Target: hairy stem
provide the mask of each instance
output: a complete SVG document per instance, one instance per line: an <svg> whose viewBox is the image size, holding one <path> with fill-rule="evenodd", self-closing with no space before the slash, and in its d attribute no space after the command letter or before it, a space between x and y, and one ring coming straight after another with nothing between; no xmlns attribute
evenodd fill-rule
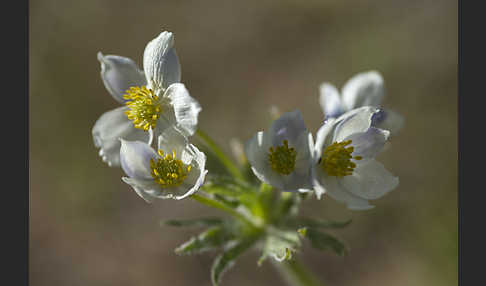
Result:
<svg viewBox="0 0 486 286"><path fill-rule="evenodd" d="M241 180L244 180L244 176L242 174L240 170L228 157L214 141L204 132L199 129L196 132L196 134L207 146L211 148L212 151L220 161L233 176Z"/></svg>
<svg viewBox="0 0 486 286"><path fill-rule="evenodd" d="M274 265L287 282L289 286L326 286L320 281L319 281L315 275L309 271L294 257L289 261L278 262L273 259L271 259Z"/></svg>

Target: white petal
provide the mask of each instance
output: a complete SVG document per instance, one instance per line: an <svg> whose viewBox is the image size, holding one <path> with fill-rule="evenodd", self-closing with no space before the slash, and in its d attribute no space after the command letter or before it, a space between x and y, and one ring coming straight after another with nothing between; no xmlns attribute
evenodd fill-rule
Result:
<svg viewBox="0 0 486 286"><path fill-rule="evenodd" d="M351 144L354 148L352 155L355 156L360 156L364 158L364 159L373 158L382 150L387 139L390 133L389 131L377 128L371 127L365 132L355 133L345 138L344 140L352 140Z"/></svg>
<svg viewBox="0 0 486 286"><path fill-rule="evenodd" d="M120 107L103 114L96 122L92 130L92 134L95 146L101 149L99 153L105 163L106 161L109 166L120 166L120 143L119 138L130 140L137 140L147 142L149 139L149 134L140 129L134 128L133 124L124 113L128 108L126 107Z"/></svg>
<svg viewBox="0 0 486 286"><path fill-rule="evenodd" d="M176 195L175 194L174 198L179 200L187 197L191 195L197 191L204 183L205 177L208 171L205 168L206 156L203 152L199 151L197 147L191 144L189 144L186 149L183 155L186 153L192 157L191 167L192 166L191 170L188 176L185 181L186 183L190 184L190 188L185 190L182 194Z"/></svg>
<svg viewBox="0 0 486 286"><path fill-rule="evenodd" d="M382 164L374 160L367 160L357 165L352 175L343 177L342 180L343 186L351 193L363 199L376 199L381 197L398 186L399 182L399 179L386 170Z"/></svg>
<svg viewBox="0 0 486 286"><path fill-rule="evenodd" d="M346 204L348 208L356 210L363 210L373 208L373 206L369 205L367 200L357 197L350 193L340 184L339 179L333 176L329 176L321 169L320 165L316 165L313 169L313 179L314 189L316 193L317 198L320 199L323 194L327 194L332 198L342 203Z"/></svg>
<svg viewBox="0 0 486 286"><path fill-rule="evenodd" d="M104 56L101 52L98 52L97 57L101 64L101 77L106 88L113 97L120 103L124 103L123 95L127 89L132 86L141 86L146 85L146 81L144 73L139 69L134 61L129 58L113 55L108 55Z"/></svg>
<svg viewBox="0 0 486 286"><path fill-rule="evenodd" d="M392 135L396 135L397 132L403 127L404 123L404 117L396 112L392 110L388 109L384 110L381 110L381 112L375 114L372 119L372 126L375 126L382 129L388 130L390 131Z"/></svg>
<svg viewBox="0 0 486 286"><path fill-rule="evenodd" d="M155 198L152 194L155 192L157 192L158 186L153 180L145 179L138 179L126 177L122 177L122 180L126 183L130 185L136 193L148 203L152 203Z"/></svg>
<svg viewBox="0 0 486 286"><path fill-rule="evenodd" d="M145 49L143 57L143 66L147 80L151 87L156 90L160 88L166 89L169 86L174 83L180 82L181 74L180 65L174 46L174 38L172 33L165 31L148 43Z"/></svg>
<svg viewBox="0 0 486 286"><path fill-rule="evenodd" d="M173 108L174 113L176 122L176 126L184 135L188 136L192 136L195 132L197 128L198 118L198 114L202 109L199 103L192 97L190 95L184 84L176 83L169 86L164 95L164 97L169 99L171 104Z"/></svg>
<svg viewBox="0 0 486 286"><path fill-rule="evenodd" d="M155 129L152 130L153 138L157 138L163 133L167 130L176 127L176 120L174 112L172 106L167 103L162 105L162 111L160 116L156 123Z"/></svg>
<svg viewBox="0 0 486 286"><path fill-rule="evenodd" d="M267 161L262 158L268 156L268 151L271 144L268 134L267 134L262 131L258 131L251 139L246 142L244 147L246 156L249 162L254 173L260 180L264 182L269 183L266 179L264 174L267 173L270 166Z"/></svg>
<svg viewBox="0 0 486 286"><path fill-rule="evenodd" d="M371 119L373 115L378 109L370 106L360 107L360 108L349 111L344 114L337 119L338 122L335 128L333 142L341 142L347 137L355 133L366 132L371 125Z"/></svg>
<svg viewBox="0 0 486 286"><path fill-rule="evenodd" d="M335 177L329 176L327 180L324 181L324 185L326 188L327 192L326 192L329 196L338 201L346 204L348 209L357 210L365 210L373 208L375 206L370 205L367 200L360 197L356 196L349 192L344 188L342 184L342 180Z"/></svg>
<svg viewBox="0 0 486 286"><path fill-rule="evenodd" d="M156 160L158 157L157 153L147 144L143 142L137 141L131 141L121 140L120 159L121 164L122 168L128 176L137 179L151 179L150 160L152 159Z"/></svg>
<svg viewBox="0 0 486 286"><path fill-rule="evenodd" d="M167 128L158 138L158 150L162 150L166 153L171 154L172 150L174 150L178 159L181 159L183 152L188 146L188 141L186 137L174 128ZM185 158L182 163L188 164L188 162Z"/></svg>
<svg viewBox="0 0 486 286"><path fill-rule="evenodd" d="M336 119L332 118L331 118L327 120L326 120L322 126L321 126L317 132L316 136L316 140L314 146L314 154L313 152L314 163L317 163L317 161L321 157L322 149L329 144L332 143L332 132L334 129L336 123L337 123Z"/></svg>
<svg viewBox="0 0 486 286"><path fill-rule="evenodd" d="M323 111L325 118L334 118L339 116L345 111L342 105L339 93L335 86L329 83L322 83L319 88L320 92L319 102Z"/></svg>
<svg viewBox="0 0 486 286"><path fill-rule="evenodd" d="M374 106L378 107L382 102L384 95L384 82L381 74L376 71L370 71L368 72L360 73L354 76L346 82L342 89L342 100L348 111L349 110L363 106Z"/></svg>
<svg viewBox="0 0 486 286"><path fill-rule="evenodd" d="M269 130L267 131L272 139L271 140L273 146L281 145L284 139L290 142L295 142L302 133L306 133L306 129L304 121L301 112L298 110L296 110L292 112L286 112L278 119L273 122Z"/></svg>

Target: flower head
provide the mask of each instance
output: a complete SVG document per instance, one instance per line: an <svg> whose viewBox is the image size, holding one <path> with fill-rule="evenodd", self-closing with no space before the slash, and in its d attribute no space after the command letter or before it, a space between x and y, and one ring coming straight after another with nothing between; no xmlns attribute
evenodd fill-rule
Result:
<svg viewBox="0 0 486 286"><path fill-rule="evenodd" d="M153 138L159 135L168 128L174 127L187 136L193 135L197 127L198 115L201 110L199 103L191 97L184 84L179 83L181 75L179 62L174 45L174 38L172 33L164 31L157 37L149 42L146 46L143 57L143 71L139 69L132 59L114 55L104 55L99 51L98 58L101 64L101 77L106 88L115 100L124 105L102 115L95 124L92 133L96 147L100 148L100 154L105 162L112 166L119 166L120 143L119 138L127 140L134 140L151 143Z"/></svg>
<svg viewBox="0 0 486 286"><path fill-rule="evenodd" d="M294 111L283 114L279 119L275 120L268 131L260 131L251 139L245 144L245 153L255 175L262 181L284 191L295 191L310 187L310 175L311 153L312 145L313 141L311 133L307 131L300 111Z"/></svg>
<svg viewBox="0 0 486 286"><path fill-rule="evenodd" d="M187 138L176 129L171 128L164 131L162 135L158 137L158 150L157 152L144 142L121 140L120 158L122 168L128 176L121 179L129 185L146 201L151 202L154 198L169 199L167 198L182 199L196 192L203 183L207 172L205 168L206 156L193 145L188 143Z"/></svg>
<svg viewBox="0 0 486 286"><path fill-rule="evenodd" d="M384 82L383 77L376 71L369 71L355 75L345 83L340 94L334 85L326 82L320 85L320 96L319 101L325 115L325 119L336 118L350 110L364 106L369 106L380 107L385 95ZM382 109L373 116L372 122L372 126L388 130L394 134L403 126L404 120L402 116L392 110L386 109Z"/></svg>
<svg viewBox="0 0 486 286"><path fill-rule="evenodd" d="M325 193L337 200L346 203L349 209L368 209L374 207L368 204L368 200L378 199L398 186L399 180L385 169L383 165L373 159L381 151L390 133L389 131L372 127L372 117L379 111L373 107L367 106L352 110L336 118L331 118L318 130L315 143L312 170L312 182L318 199Z"/></svg>

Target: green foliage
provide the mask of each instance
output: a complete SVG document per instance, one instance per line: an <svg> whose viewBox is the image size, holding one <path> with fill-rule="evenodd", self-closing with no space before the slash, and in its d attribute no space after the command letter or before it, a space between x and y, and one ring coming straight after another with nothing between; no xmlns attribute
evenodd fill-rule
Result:
<svg viewBox="0 0 486 286"><path fill-rule="evenodd" d="M235 241L225 249L225 251L216 257L213 263L211 270L211 279L213 286L219 285L221 278L225 271L232 267L235 263L236 258L253 246L260 236L257 235L254 235Z"/></svg>
<svg viewBox="0 0 486 286"><path fill-rule="evenodd" d="M205 218L201 218L185 220L176 220L174 219L161 221L161 225L173 226L177 227L196 226L210 226L219 225L223 224L224 220L222 218L214 217L209 217Z"/></svg>
<svg viewBox="0 0 486 286"><path fill-rule="evenodd" d="M310 240L312 247L321 250L333 250L338 256L343 256L347 254L347 250L345 245L336 238L326 233L317 230L313 228L302 228L297 231L305 237Z"/></svg>
<svg viewBox="0 0 486 286"><path fill-rule="evenodd" d="M215 226L217 227L212 227L201 233L197 236L192 238L175 249L176 254L183 255L199 254L200 253L216 249L222 246L229 241L234 238L234 235L223 226Z"/></svg>

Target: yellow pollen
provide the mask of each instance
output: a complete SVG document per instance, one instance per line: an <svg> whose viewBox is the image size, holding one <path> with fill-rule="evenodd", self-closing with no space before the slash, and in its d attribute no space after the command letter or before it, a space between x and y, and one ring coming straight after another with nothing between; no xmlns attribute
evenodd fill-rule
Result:
<svg viewBox="0 0 486 286"><path fill-rule="evenodd" d="M126 89L126 94L123 95L124 99L128 101L124 104L130 108L125 113L128 117L128 119L132 120L135 127L143 130L148 131L150 127L155 128L157 120L160 116L161 110L160 104L158 98L154 93L152 89L148 89L144 86L140 87L134 86L127 90Z"/></svg>
<svg viewBox="0 0 486 286"><path fill-rule="evenodd" d="M344 147L352 143L352 140L346 140L348 141L336 142L325 148L319 161L319 164L321 164L324 171L330 176L342 177L344 176L351 175L356 165L351 159L357 160L361 160L363 158L360 156L353 156L351 155L354 150L354 146Z"/></svg>
<svg viewBox="0 0 486 286"><path fill-rule="evenodd" d="M166 154L164 158L164 152L159 149L158 154L162 157L156 160L152 159L150 160L150 164L151 174L155 182L164 187L172 187L179 186L184 181L191 169L191 165L186 165L180 160L175 158L176 154L175 150L172 151L172 156Z"/></svg>
<svg viewBox="0 0 486 286"><path fill-rule="evenodd" d="M282 145L275 147L277 148L269 147L269 153L268 158L270 165L274 171L280 174L288 175L294 170L296 158L297 153L294 148L289 148L287 140L284 140Z"/></svg>

